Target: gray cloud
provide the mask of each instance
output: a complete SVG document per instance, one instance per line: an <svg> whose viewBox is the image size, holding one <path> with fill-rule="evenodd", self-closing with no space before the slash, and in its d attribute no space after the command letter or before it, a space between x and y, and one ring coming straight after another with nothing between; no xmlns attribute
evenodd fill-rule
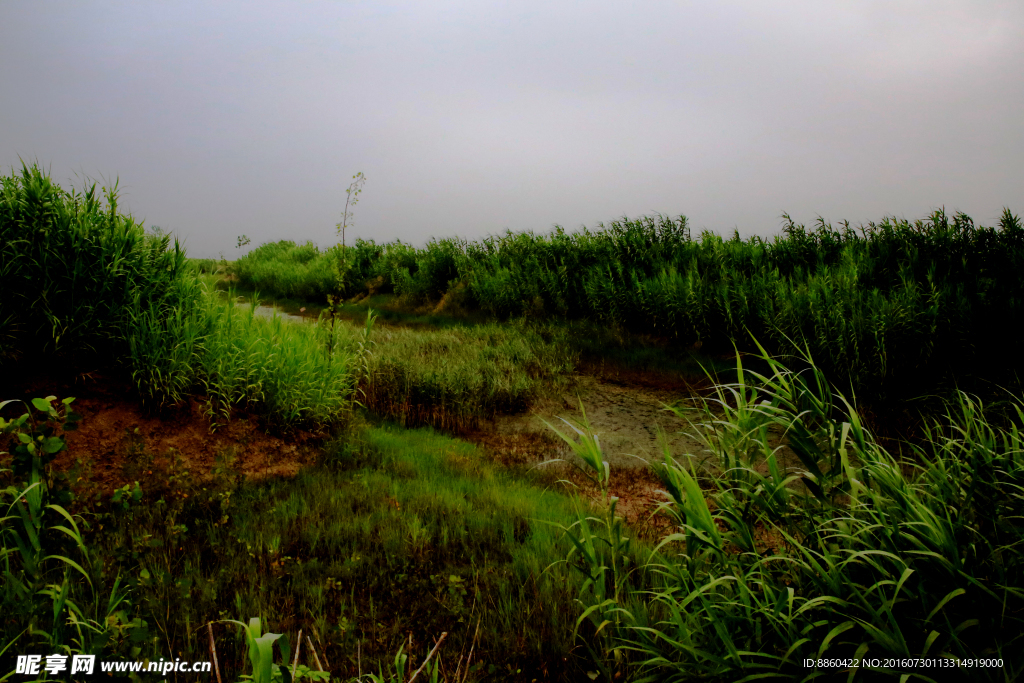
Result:
<svg viewBox="0 0 1024 683"><path fill-rule="evenodd" d="M695 228L772 235L784 209L800 220L873 220L889 213L915 218L943 205L992 224L1004 205L1023 212L1024 133L1019 122L1024 101L1024 5L1018 2L658 2L214 3L37 3L6 0L0 7L0 165L38 158L60 182L82 185L73 175L120 179L124 202L138 218L175 230L195 256L233 253L235 236L246 232L256 244L279 237L333 243L348 180L360 169L369 178L356 213L356 236L421 243L431 236L479 236L508 228L546 230L556 223L571 227L656 211L689 216Z"/></svg>

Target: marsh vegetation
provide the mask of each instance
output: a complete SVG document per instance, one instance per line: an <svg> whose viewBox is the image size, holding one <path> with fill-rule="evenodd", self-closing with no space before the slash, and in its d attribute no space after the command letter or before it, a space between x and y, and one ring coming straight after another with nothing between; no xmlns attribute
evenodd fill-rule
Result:
<svg viewBox="0 0 1024 683"><path fill-rule="evenodd" d="M34 166L4 177L0 202L0 355L3 501L0 658L27 653L97 654L108 660L209 659L215 642L220 672L229 680L408 680L422 664L421 680L698 680L809 679L838 672L804 660L856 658L896 662L841 670L847 680L1015 680L1024 670L1024 461L1019 378L1024 231L1008 209L995 229L940 212L918 222L890 219L859 228L787 224L774 240L691 236L685 218L623 219L593 231L504 234L478 241L435 240L422 248L360 240L346 248L279 242L262 245L232 263L192 261L169 236L152 233L118 210L116 190L65 192ZM608 464L609 435L595 433L581 388L603 380L675 394L664 407L691 436L632 471ZM545 435L519 435L528 455L505 458L495 420L528 413L547 401L562 406ZM659 502L630 517L626 478L661 490ZM199 426L217 452L205 452L162 437ZM257 299L273 299L308 322L256 316ZM270 452L295 461L272 470ZM1000 663L964 670L956 660Z"/></svg>

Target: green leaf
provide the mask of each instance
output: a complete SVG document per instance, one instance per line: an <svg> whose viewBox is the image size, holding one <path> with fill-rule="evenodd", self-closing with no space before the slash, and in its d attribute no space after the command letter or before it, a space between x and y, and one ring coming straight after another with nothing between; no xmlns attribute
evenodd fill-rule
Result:
<svg viewBox="0 0 1024 683"><path fill-rule="evenodd" d="M927 654L934 642L940 635L939 631L932 630L929 635L925 642L924 647L922 651L922 656L927 656Z"/></svg>
<svg viewBox="0 0 1024 683"><path fill-rule="evenodd" d="M958 588L947 594L929 614L924 623L929 623L936 614L952 599L966 593L966 590L962 588Z"/></svg>
<svg viewBox="0 0 1024 683"><path fill-rule="evenodd" d="M42 446L43 452L47 454L53 454L62 450L65 445L63 438L50 436L50 437L46 438Z"/></svg>
<svg viewBox="0 0 1024 683"><path fill-rule="evenodd" d="M0 410L2 410L6 405L17 402L21 402L16 399L9 399L11 400L7 400L0 402Z"/></svg>

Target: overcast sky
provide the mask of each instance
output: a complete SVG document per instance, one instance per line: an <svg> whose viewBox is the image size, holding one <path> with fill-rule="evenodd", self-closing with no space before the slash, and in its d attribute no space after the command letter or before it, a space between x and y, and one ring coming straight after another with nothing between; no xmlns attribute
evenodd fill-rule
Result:
<svg viewBox="0 0 1024 683"><path fill-rule="evenodd" d="M891 215L917 219L942 206L994 225L1004 205L1024 213L1024 2L865 1L718 2L485 2L46 2L0 0L0 164L4 172L36 159L64 186L119 178L123 204L138 219L173 230L194 256L236 255L236 236L246 233L254 245L282 238L332 245L352 174L362 170L367 179L349 236L423 243L431 236L477 237L506 230L592 227L623 215L685 214L695 229L765 235L777 234L783 210L800 222L849 220L855 224Z"/></svg>

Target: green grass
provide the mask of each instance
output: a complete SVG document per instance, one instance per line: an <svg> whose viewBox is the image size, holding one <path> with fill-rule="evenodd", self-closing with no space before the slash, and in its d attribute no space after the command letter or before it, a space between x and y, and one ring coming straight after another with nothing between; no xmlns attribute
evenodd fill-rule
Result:
<svg viewBox="0 0 1024 683"><path fill-rule="evenodd" d="M226 421L233 407L258 409L282 424L326 424L341 419L354 382L358 382L358 401L373 413L411 427L427 425L453 432L464 432L497 415L524 411L538 395L569 383L578 355L569 345L569 333L555 326L540 328L527 325L454 324L440 330L424 326L375 325L371 333L366 329L367 307L348 306L335 318L322 311L317 323L295 324L276 318L272 321L253 314L253 306L233 307L224 299L208 298L206 312L167 335L159 325L150 336L154 342L153 361L141 356L134 363L155 375L146 386L163 387L174 384L174 370L160 366L159 359L173 359L175 351L185 352L182 340L197 336L203 349L196 352L191 392L202 381L209 403L218 405ZM264 387L274 381L273 396L291 391L293 411L280 400L263 400ZM173 351L162 347L160 341L175 340ZM181 401L188 391L182 391L176 401Z"/></svg>
<svg viewBox="0 0 1024 683"><path fill-rule="evenodd" d="M352 371L353 358L319 328L303 328L265 320L221 302L206 287L222 275L211 260L188 260L179 244L166 236L147 234L140 223L118 211L116 188L104 188L105 205L94 185L81 193L63 191L36 166L23 165L21 173L0 178L0 369L6 377L28 379L36 369L60 367L68 374L102 367L130 375L143 402L155 407L180 404L197 394L205 399L213 422L224 422L238 409L262 414L281 428L300 426L324 427L344 420L358 378Z"/></svg>
<svg viewBox="0 0 1024 683"><path fill-rule="evenodd" d="M227 266L227 262L223 260L207 259L198 259L188 258L187 261L189 267L199 274L208 275L216 275L225 272Z"/></svg>
<svg viewBox="0 0 1024 683"><path fill-rule="evenodd" d="M1024 610L1024 404L1012 399L992 412L964 393L900 459L872 437L855 410L813 365L797 374L764 353L760 374L738 365L734 383L719 384L705 400L709 413L693 427L707 449L658 468L669 500L664 507L676 530L654 551L632 541L607 490L608 477L598 443L584 423L572 446L591 466L605 506L592 511L490 464L469 444L426 430L408 430L389 425L363 427L327 447L318 465L290 479L236 485L227 453L212 481L176 469L146 481L134 499L125 488L100 515L87 541L93 595L128 595L117 621L121 656L132 633L141 654L179 653L198 660L207 643L196 627L215 618L259 616L273 631L313 633L336 674L353 675L353 649L367 665L390 662L411 636L417 658L442 631L450 635L442 656L450 667L475 641L479 667L471 680L577 678L589 671L610 680L737 680L751 675L804 679L816 673L803 665L804 658L999 659L1002 666L966 672L981 680L1013 680L1024 668L1019 648ZM899 664L854 673L865 680L923 673ZM219 649L228 667L241 668L241 647L222 632ZM6 527L4 557L17 557ZM112 579L117 576L130 577L120 590Z"/></svg>
<svg viewBox="0 0 1024 683"><path fill-rule="evenodd" d="M326 425L344 418L343 408L351 390L344 373L355 372L355 358L363 347L357 400L378 416L394 419L406 426L426 425L461 433L497 415L524 411L540 393L566 385L579 357L571 345L571 332L555 325L543 326L474 322L450 315L440 329L394 305L394 296L336 307L335 315L310 303L284 299L285 309L298 313L299 303L308 303L307 315L319 313L319 320L306 326L267 320L251 312L259 298L250 298L250 307L231 307L234 291L224 298L214 293L203 299L205 308L196 308L191 317L154 313L134 328L133 358L141 393L162 404L182 402L189 393L204 392L213 413L227 420L234 408L253 408L282 424ZM379 325L367 336L364 321L371 312L402 324ZM293 396L290 402L261 398L269 382L276 382L274 397L288 390ZM390 304L382 314L370 306L379 303ZM326 379L327 367L334 373L334 379Z"/></svg>
<svg viewBox="0 0 1024 683"><path fill-rule="evenodd" d="M358 295L333 307L336 317L359 323L365 320L371 310L381 323L414 328L444 329L455 327L467 327L495 322L492 318L477 311L456 310L435 312L436 306L411 306L399 296L392 293L386 294ZM251 288L244 285L237 286L218 274L205 281L211 290L226 290L230 287L241 301L251 302L256 301L259 305L275 307L288 314L316 319L322 313L329 313L332 309L324 300L295 298Z"/></svg>
<svg viewBox="0 0 1024 683"><path fill-rule="evenodd" d="M315 633L337 677L356 674L357 641L364 672L389 661L411 634L417 655L442 632L450 633L441 655L450 674L460 654L467 655L479 622L474 661L480 664L471 680L526 680L573 670L573 579L558 562L566 552L557 526L570 523L574 511L569 499L491 466L474 446L427 430L405 430L385 425L357 431L352 440L328 445L320 465L291 478L231 487L198 482L179 472L174 488L149 491L141 502L110 513L91 541L106 560L108 573L120 572L139 577L133 586L132 603L159 638L150 644L155 653L180 652L202 659L207 647L205 632L195 633L195 627L224 616L261 616L269 631ZM217 647L230 666L239 666L241 650L228 637Z"/></svg>
<svg viewBox="0 0 1024 683"><path fill-rule="evenodd" d="M232 271L242 287L259 290L273 295L287 298L311 300L326 302L326 295L336 292L339 273L337 264L340 248L322 252L312 243L297 245L289 240L264 244L232 263Z"/></svg>
<svg viewBox="0 0 1024 683"><path fill-rule="evenodd" d="M77 193L62 190L36 165L23 165L21 172L0 177L0 372L16 375L41 363L75 368L118 361L126 349L125 310L136 303L146 307L188 307L193 290L179 285L189 276L184 250L166 236L147 235L141 223L118 211L116 186L98 191L94 184Z"/></svg>
<svg viewBox="0 0 1024 683"><path fill-rule="evenodd" d="M607 380L629 382L637 379L636 373L645 373L644 381L652 381L656 375L665 386L703 385L705 370L711 370L715 376L726 379L733 376L735 368L730 354L711 354L656 336L633 333L626 329L586 320L549 320L515 321L499 324L477 311L425 312L424 307L411 305L395 294L374 294L369 296L357 297L334 308L337 319L362 324L371 310L376 317L378 328L401 328L425 333L425 339L440 330L464 330L468 328L504 329L502 336L515 337L513 330L522 330L522 336L536 347L538 338L542 342L541 355L551 357L552 370L544 375L556 385L565 381L565 374L571 370L592 372ZM314 318L331 309L324 304L276 296L268 297L250 290L238 289L246 300L274 307L286 313ZM477 333L463 331L462 337L471 337ZM222 280L215 284L221 288L228 283ZM402 338L417 338L404 333Z"/></svg>
<svg viewBox="0 0 1024 683"><path fill-rule="evenodd" d="M187 258L188 267L198 280L210 291L215 291L220 285L227 289L227 283L224 281L228 271L229 264L226 260L202 259L197 259Z"/></svg>
<svg viewBox="0 0 1024 683"><path fill-rule="evenodd" d="M277 425L327 426L342 420L351 406L357 377L353 369L360 361L357 349L346 350L337 338L336 331L323 326L293 325L276 316L270 320L256 315L254 306L237 308L229 300L222 303L210 302L208 312L211 328L205 352L201 360L203 387L211 413L229 419L232 411L238 409L264 413ZM350 338L359 339L358 331Z"/></svg>
<svg viewBox="0 0 1024 683"><path fill-rule="evenodd" d="M196 394L205 397L207 412L215 424L228 421L236 410L262 414L278 428L297 426L322 428L344 420L351 406L357 377L352 370L358 361L356 346L360 333L347 328L345 339L338 338L343 329L319 325L293 325L278 317L269 319L256 315L254 306L236 307L232 297L223 298L201 291L198 304L185 309L133 308L130 313L130 358L134 381L144 401L160 405L175 405ZM194 281L190 286L199 290L200 285Z"/></svg>
<svg viewBox="0 0 1024 683"><path fill-rule="evenodd" d="M543 391L565 383L568 375L575 367L575 354L567 350L564 335L558 338L527 327L492 324L434 330L382 326L373 334L374 346L363 385L363 404L377 415L395 419L407 426L428 425L457 432L476 427L480 421L500 414L522 412Z"/></svg>
<svg viewBox="0 0 1024 683"><path fill-rule="evenodd" d="M52 362L126 367L144 401L158 407L200 398L216 426L242 411L278 428L336 429L349 421L356 400L394 424L354 427L326 448L319 463L291 479L239 483L226 452L211 479L172 467L116 494L93 515L68 515L67 481L47 468L72 420L43 400L33 406L46 417L0 423L14 458L2 477L3 641L6 652L20 642L129 657L206 657L203 623L256 616L275 631L308 628L340 676L387 661L409 642L418 658L441 632L450 633L440 657L449 667L473 646L479 663L471 680L578 678L593 670L608 680L737 680L753 676L813 679L804 657L1002 658L1003 666L966 672L981 680L1012 680L1024 673L1024 406L1014 394L992 410L968 392L953 392L944 413L930 417L915 442L876 439L842 386L883 406L932 390L1010 380L1021 359L1012 330L1020 326L1022 229L1007 210L998 229L977 228L968 217L937 212L925 221L886 220L861 231L789 224L773 241L691 237L684 218L616 222L598 232L504 235L473 242L435 239L424 248L359 241L344 253L285 242L263 246L235 264L240 281L300 301L338 293L367 295L310 325L263 319L212 291L220 275L117 211L115 192L64 193L34 166L3 180L0 202L0 364L34 370ZM460 432L499 413L521 411L544 389L561 385L579 363L604 359L627 370L691 373L699 357L680 350L699 341L705 350L758 349L750 333L767 341L755 370L739 364L705 396L706 418L692 427L706 448L658 468L669 499L663 509L676 531L656 550L636 545L616 511L598 442L583 424L571 447L591 465L604 505L593 511L486 462L473 446L415 425ZM220 631L224 664L238 674L243 658L237 634ZM855 672L854 680L936 674L899 665ZM351 324L387 296L392 326ZM532 321L501 324L479 320L479 314Z"/></svg>
<svg viewBox="0 0 1024 683"><path fill-rule="evenodd" d="M372 308L378 315L381 321L408 327L421 328L442 329L454 327L465 327L495 322L491 318L476 311L467 311L463 309L447 310L443 309L438 311L436 306L412 306L400 296L393 294L373 294L362 297L356 297L340 306L338 310L341 315L359 317L365 317L365 311Z"/></svg>

